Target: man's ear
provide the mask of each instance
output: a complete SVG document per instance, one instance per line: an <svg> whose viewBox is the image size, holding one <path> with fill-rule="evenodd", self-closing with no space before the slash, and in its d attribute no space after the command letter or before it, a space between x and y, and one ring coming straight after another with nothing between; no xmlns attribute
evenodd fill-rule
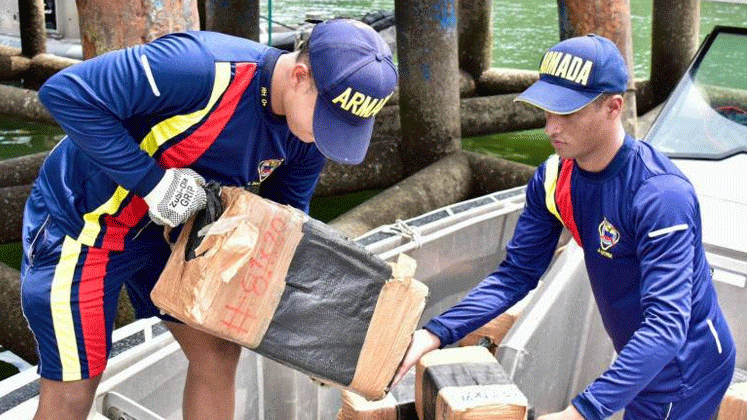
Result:
<svg viewBox="0 0 747 420"><path fill-rule="evenodd" d="M615 117L622 114L624 106L624 97L620 94L615 94L609 98L606 102L605 107L608 113L611 117Z"/></svg>
<svg viewBox="0 0 747 420"><path fill-rule="evenodd" d="M307 64L301 61L296 61L291 69L291 83L294 88L297 89L302 86L311 82L309 67ZM310 84L313 86L313 83Z"/></svg>

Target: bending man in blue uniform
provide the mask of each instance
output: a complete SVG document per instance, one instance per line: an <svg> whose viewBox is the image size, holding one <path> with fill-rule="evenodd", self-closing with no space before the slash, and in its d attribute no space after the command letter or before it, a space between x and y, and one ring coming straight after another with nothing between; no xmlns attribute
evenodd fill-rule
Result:
<svg viewBox="0 0 747 420"><path fill-rule="evenodd" d="M619 354L611 367L574 398L565 411L540 416L538 420L598 420L625 408L625 420L708 420L715 411L731 379L735 361L735 346L717 300L702 244L699 204L691 184L669 159L646 144L624 134L621 117L628 77L625 62L615 45L605 38L592 35L565 40L548 50L540 63L540 80L516 98L545 110L547 133L557 153L539 167L527 187L525 207L508 247L505 260L458 304L432 320L414 334L412 344L398 372L398 379L426 352L455 342L509 308L533 289L548 266L564 226L583 249L590 282L605 328Z"/></svg>
<svg viewBox="0 0 747 420"><path fill-rule="evenodd" d="M334 20L316 25L302 51L287 54L251 41L216 33L198 32L171 34L151 43L106 54L59 72L40 89L38 96L67 134L45 161L25 209L23 234L22 295L23 310L37 339L40 356L40 400L35 419L85 419L108 358L119 291L124 283L139 317L161 316L189 359L183 406L184 419L230 419L234 413L234 380L240 346L195 330L159 313L148 296L171 251L163 238L163 225L178 226L206 204L203 186L207 179L234 186L253 186L262 196L306 211L326 158L345 164L360 164L368 149L374 118L396 87L397 75L388 46L373 29L357 21Z"/></svg>

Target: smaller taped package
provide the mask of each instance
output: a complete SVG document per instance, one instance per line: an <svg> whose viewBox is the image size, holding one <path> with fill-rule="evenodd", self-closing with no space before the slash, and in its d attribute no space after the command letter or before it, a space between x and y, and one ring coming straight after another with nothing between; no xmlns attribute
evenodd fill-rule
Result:
<svg viewBox="0 0 747 420"><path fill-rule="evenodd" d="M525 420L528 413L528 401L516 385L511 382L502 367L488 350L481 346L470 346L431 351L423 356L416 365L416 408L420 419L447 420Z"/></svg>

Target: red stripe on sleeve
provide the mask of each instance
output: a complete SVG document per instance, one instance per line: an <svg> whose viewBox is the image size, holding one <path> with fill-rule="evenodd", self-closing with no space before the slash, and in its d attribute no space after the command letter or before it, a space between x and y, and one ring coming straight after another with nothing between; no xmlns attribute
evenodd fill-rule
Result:
<svg viewBox="0 0 747 420"><path fill-rule="evenodd" d="M107 334L104 310L104 280L109 259L109 251L96 248L89 248L82 270L79 288L79 310L89 377L93 377L102 373L106 365L107 357Z"/></svg>
<svg viewBox="0 0 747 420"><path fill-rule="evenodd" d="M160 156L159 161L162 167L168 168L179 167L186 167L195 161L212 145L233 115L241 97L253 78L256 67L255 63L236 64L236 74L233 80L222 97L216 109L210 114L205 122L193 133L168 149Z"/></svg>
<svg viewBox="0 0 747 420"><path fill-rule="evenodd" d="M582 246L581 239L574 219L573 206L571 192L571 177L573 165L573 160L569 159L564 159L562 165L558 178L556 188L555 197L559 213L564 224L578 244Z"/></svg>

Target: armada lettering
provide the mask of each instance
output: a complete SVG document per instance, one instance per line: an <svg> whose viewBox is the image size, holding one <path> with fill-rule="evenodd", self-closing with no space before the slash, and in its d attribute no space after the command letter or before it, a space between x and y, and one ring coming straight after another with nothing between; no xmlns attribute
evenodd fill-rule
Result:
<svg viewBox="0 0 747 420"><path fill-rule="evenodd" d="M348 88L334 99L332 101L333 104L338 102L342 102L341 108L346 109L345 107L348 100L351 92L352 92L352 88L348 87Z"/></svg>
<svg viewBox="0 0 747 420"><path fill-rule="evenodd" d="M348 87L345 91L332 100L332 103L339 103L339 105L342 109L350 112L358 117L367 118L377 114L388 100L391 96L391 94L384 99L374 98L359 92L353 92L352 88Z"/></svg>
<svg viewBox="0 0 747 420"><path fill-rule="evenodd" d="M377 114L383 107L392 95L392 93L385 98L379 102L377 106L368 114L364 116L364 118L368 118L369 117Z"/></svg>
<svg viewBox="0 0 747 420"><path fill-rule="evenodd" d="M571 80L575 80L581 68L583 61L581 58L577 57L573 57L572 59L568 70L567 79Z"/></svg>
<svg viewBox="0 0 747 420"><path fill-rule="evenodd" d="M592 67L592 61L586 60L583 65L578 75L574 81L584 86L588 85L588 79L590 75Z"/></svg>
<svg viewBox="0 0 747 420"><path fill-rule="evenodd" d="M555 51L549 51L544 56L539 69L540 74L546 74L566 79L573 82L586 86L593 66L592 61L568 54Z"/></svg>
<svg viewBox="0 0 747 420"><path fill-rule="evenodd" d="M546 54L544 58L540 69L540 73L554 74L556 70L561 57L562 53L557 52L551 51Z"/></svg>
<svg viewBox="0 0 747 420"><path fill-rule="evenodd" d="M357 115L358 106L362 104L366 100L367 96L359 92L355 92L353 96L348 103L343 106L343 109L348 110L355 115Z"/></svg>
<svg viewBox="0 0 747 420"><path fill-rule="evenodd" d="M564 54L563 58L559 64L555 74L555 76L565 78L567 79L567 73L568 69L572 56L568 54Z"/></svg>
<svg viewBox="0 0 747 420"><path fill-rule="evenodd" d="M365 100L356 111L353 112L354 114L365 118L372 114L377 105L380 100L377 98L373 98L369 96L366 96Z"/></svg>

